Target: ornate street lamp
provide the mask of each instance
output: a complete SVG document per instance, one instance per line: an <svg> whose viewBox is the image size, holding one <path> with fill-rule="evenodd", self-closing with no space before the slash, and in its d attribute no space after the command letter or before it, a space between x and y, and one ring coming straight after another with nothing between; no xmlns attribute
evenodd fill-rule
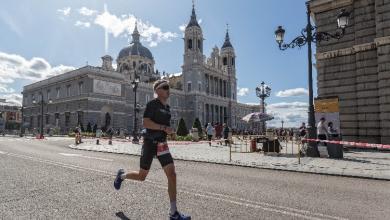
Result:
<svg viewBox="0 0 390 220"><path fill-rule="evenodd" d="M309 107L308 118L309 124L308 128L309 132L309 139L316 139L316 131L314 110L313 97L312 70L312 49L311 47L312 43L319 43L322 41L328 41L333 38L334 39L340 39L344 36L346 27L348 26L349 22L350 13L343 9L337 17L337 21L338 29L334 34L325 32L316 32L317 27L312 26L310 18L311 11L309 2L306 2L307 12L307 24L306 28L302 30L301 35L297 37L292 41L288 44L284 44L284 39L285 31L280 25L275 32L276 41L278 44L280 50L285 50L289 48L301 47L307 44L308 48L308 72L309 94ZM318 156L317 151L315 148L315 142L309 142L309 146L307 150L307 156Z"/></svg>
<svg viewBox="0 0 390 220"><path fill-rule="evenodd" d="M33 103L34 104L41 105L41 112L40 129L40 137L38 138L42 139L44 138L43 131L43 111L44 105L51 104L52 102L51 98L50 100L49 98L48 103L44 102L43 97L43 93L41 91L41 99L38 103L34 98Z"/></svg>
<svg viewBox="0 0 390 220"><path fill-rule="evenodd" d="M261 86L256 87L256 94L261 100L261 112L264 113L265 113L265 99L269 97L270 97L271 92L271 88L263 82L259 85ZM262 131L265 132L266 126L264 121L262 124Z"/></svg>
<svg viewBox="0 0 390 220"><path fill-rule="evenodd" d="M135 76L132 82L131 83L132 89L133 87L134 97L134 118L133 135L133 143L134 143L138 144L139 142L137 130L137 113L139 110L139 105L137 105L137 95L136 97L138 85L140 81L140 77L135 73Z"/></svg>

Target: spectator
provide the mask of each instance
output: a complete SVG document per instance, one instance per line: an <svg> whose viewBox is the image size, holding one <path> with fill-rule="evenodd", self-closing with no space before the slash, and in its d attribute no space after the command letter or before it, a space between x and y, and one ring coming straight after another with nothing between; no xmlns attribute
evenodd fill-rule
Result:
<svg viewBox="0 0 390 220"><path fill-rule="evenodd" d="M214 129L212 125L210 124L212 123L208 123L207 128L206 126L206 131L209 143L209 146L211 146L211 140L213 135Z"/></svg>
<svg viewBox="0 0 390 220"><path fill-rule="evenodd" d="M323 140L327 140L327 137L329 133L325 123L325 119L326 118L322 117L317 125L317 135L318 139Z"/></svg>
<svg viewBox="0 0 390 220"><path fill-rule="evenodd" d="M305 137L307 133L307 129L305 124L303 121L302 124L299 128L299 135L302 139L303 138Z"/></svg>
<svg viewBox="0 0 390 220"><path fill-rule="evenodd" d="M223 138L222 137L222 132L223 128L221 124L220 123L216 123L215 127L215 131L216 135L215 133L217 139Z"/></svg>
<svg viewBox="0 0 390 220"><path fill-rule="evenodd" d="M229 134L230 130L228 126L226 124L225 122L223 125L223 137L225 140L225 145L226 147L229 142L228 137L229 139Z"/></svg>
<svg viewBox="0 0 390 220"><path fill-rule="evenodd" d="M328 122L328 132L331 137L338 137L338 134L337 129L333 128L333 122Z"/></svg>

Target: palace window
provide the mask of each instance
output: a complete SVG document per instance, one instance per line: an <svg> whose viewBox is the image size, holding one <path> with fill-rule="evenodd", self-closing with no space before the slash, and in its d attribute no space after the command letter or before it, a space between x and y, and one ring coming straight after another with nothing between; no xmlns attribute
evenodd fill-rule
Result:
<svg viewBox="0 0 390 220"><path fill-rule="evenodd" d="M70 112L66 112L65 115L65 126L69 126L70 122Z"/></svg>
<svg viewBox="0 0 390 220"><path fill-rule="evenodd" d="M59 99L60 97L60 88L56 88L56 98Z"/></svg>
<svg viewBox="0 0 390 220"><path fill-rule="evenodd" d="M193 47L192 43L193 43L192 39L189 39L188 42L188 49L192 49Z"/></svg>
<svg viewBox="0 0 390 220"><path fill-rule="evenodd" d="M67 97L69 97L71 93L70 89L71 87L71 85L67 85L66 90L67 88L66 92L67 91L66 95L67 93Z"/></svg>
<svg viewBox="0 0 390 220"><path fill-rule="evenodd" d="M83 82L80 82L79 85L78 89L78 93L80 96L83 92Z"/></svg>
<svg viewBox="0 0 390 220"><path fill-rule="evenodd" d="M51 99L50 92L52 91L48 90L47 91L47 100L50 100Z"/></svg>

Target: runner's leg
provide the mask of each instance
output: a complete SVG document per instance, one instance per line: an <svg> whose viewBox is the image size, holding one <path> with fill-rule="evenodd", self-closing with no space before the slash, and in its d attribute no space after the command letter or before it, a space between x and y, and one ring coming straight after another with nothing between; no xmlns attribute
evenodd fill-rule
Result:
<svg viewBox="0 0 390 220"><path fill-rule="evenodd" d="M139 171L133 171L126 174L122 174L125 175L121 178L124 179L129 179L133 180L144 181L146 178L148 174L149 170L145 170L141 168L140 169Z"/></svg>
<svg viewBox="0 0 390 220"><path fill-rule="evenodd" d="M171 163L163 167L163 169L167 177L168 181L168 192L170 200L171 208L170 213L173 214L177 211L176 202L177 191L176 184L176 175L174 163Z"/></svg>

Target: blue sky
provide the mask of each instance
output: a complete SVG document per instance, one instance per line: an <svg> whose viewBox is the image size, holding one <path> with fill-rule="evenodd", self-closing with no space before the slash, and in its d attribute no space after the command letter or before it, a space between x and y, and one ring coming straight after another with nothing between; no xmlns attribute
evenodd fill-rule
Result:
<svg viewBox="0 0 390 220"><path fill-rule="evenodd" d="M129 34L133 29L135 18L138 21L143 43L154 54L157 70L172 73L180 73L183 60L183 34L180 27L187 24L190 19L192 0L115 0L107 1L93 0L89 1L69 0L16 0L3 2L0 11L0 97L16 102L20 101L20 95L23 85L88 64L97 66L101 65L101 56L109 53L115 60L121 48L127 46L130 39ZM242 0L195 0L197 17L203 30L205 55L209 56L213 46L222 47L226 30L226 23L229 24L230 35L237 57L237 75L240 91L239 101L245 103L258 103L259 99L255 96L255 87L263 81L272 87L272 96L266 100L270 110L277 118L271 123L278 125L283 118L288 126L297 126L306 119L307 106L307 47L283 51L279 50L275 41L274 32L278 25L283 25L286 30L286 40L289 41L296 37L305 26L306 16L305 0Z"/></svg>

